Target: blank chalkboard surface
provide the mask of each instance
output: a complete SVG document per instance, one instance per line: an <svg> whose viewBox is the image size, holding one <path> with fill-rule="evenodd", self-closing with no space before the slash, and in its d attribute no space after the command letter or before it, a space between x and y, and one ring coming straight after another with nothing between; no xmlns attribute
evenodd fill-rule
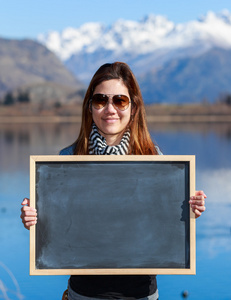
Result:
<svg viewBox="0 0 231 300"><path fill-rule="evenodd" d="M31 156L31 205L38 210L38 220L37 225L31 228L30 250L30 275L57 274L195 274L195 220L194 215L190 210L188 202L190 195L195 193L195 156Z"/></svg>

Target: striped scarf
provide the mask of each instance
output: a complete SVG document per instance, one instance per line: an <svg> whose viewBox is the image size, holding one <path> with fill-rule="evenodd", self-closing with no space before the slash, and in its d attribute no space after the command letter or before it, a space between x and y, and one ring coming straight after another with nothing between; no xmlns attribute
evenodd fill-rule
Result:
<svg viewBox="0 0 231 300"><path fill-rule="evenodd" d="M130 132L129 130L125 132L123 136L119 145L111 146L107 145L106 140L103 136L100 135L97 128L95 124L93 122L92 129L92 130L89 137L89 154L92 155L124 155L128 154L129 143L130 139Z"/></svg>

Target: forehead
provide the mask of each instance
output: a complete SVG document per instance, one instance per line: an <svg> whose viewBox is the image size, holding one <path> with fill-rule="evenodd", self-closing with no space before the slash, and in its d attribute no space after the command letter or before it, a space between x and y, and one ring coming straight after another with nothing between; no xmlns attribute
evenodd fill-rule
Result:
<svg viewBox="0 0 231 300"><path fill-rule="evenodd" d="M113 79L105 81L104 81L98 85L96 87L93 94L99 93L106 94L121 94L129 96L129 93L127 88L124 84L122 80L118 79Z"/></svg>

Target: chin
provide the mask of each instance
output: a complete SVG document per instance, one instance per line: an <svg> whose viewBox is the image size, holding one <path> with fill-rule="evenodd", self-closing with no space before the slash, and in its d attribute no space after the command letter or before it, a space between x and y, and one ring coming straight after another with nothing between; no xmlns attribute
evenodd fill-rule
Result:
<svg viewBox="0 0 231 300"><path fill-rule="evenodd" d="M104 131L104 134L109 135L117 135L122 133L119 131Z"/></svg>

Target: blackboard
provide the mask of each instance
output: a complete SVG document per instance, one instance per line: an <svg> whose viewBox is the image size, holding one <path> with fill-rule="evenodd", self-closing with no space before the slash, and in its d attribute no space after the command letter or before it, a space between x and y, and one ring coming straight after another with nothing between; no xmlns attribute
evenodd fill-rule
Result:
<svg viewBox="0 0 231 300"><path fill-rule="evenodd" d="M31 156L30 168L31 204L38 212L38 223L30 229L30 275L77 274L195 274L195 219L188 202L190 197L195 191L195 156L136 156Z"/></svg>

